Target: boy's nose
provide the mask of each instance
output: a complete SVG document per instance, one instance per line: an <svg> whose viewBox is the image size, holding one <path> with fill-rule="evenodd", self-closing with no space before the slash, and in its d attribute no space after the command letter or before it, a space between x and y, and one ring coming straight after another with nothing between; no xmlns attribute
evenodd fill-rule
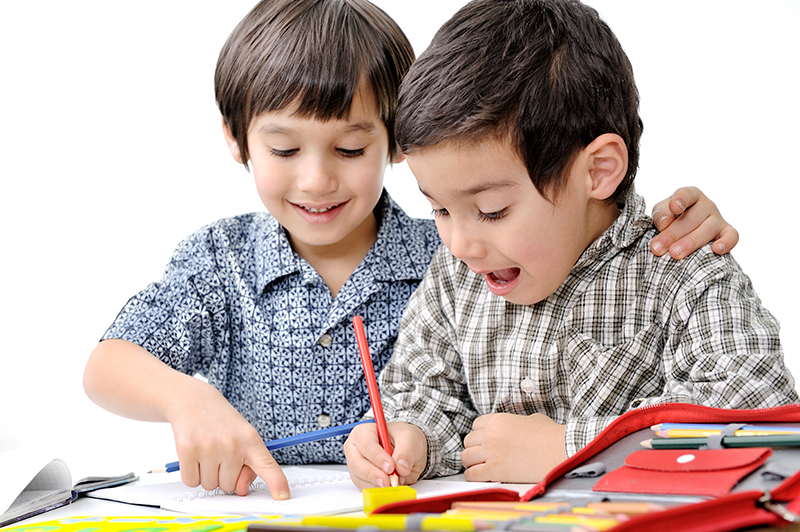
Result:
<svg viewBox="0 0 800 532"><path fill-rule="evenodd" d="M298 189L304 192L315 195L324 195L334 192L338 187L338 182L333 171L323 158L312 158L300 170L300 174L297 180Z"/></svg>
<svg viewBox="0 0 800 532"><path fill-rule="evenodd" d="M466 261L472 259L484 258L486 254L486 249L476 230L470 227L463 227L455 223L451 223L448 238L446 244L452 253L458 258Z"/></svg>

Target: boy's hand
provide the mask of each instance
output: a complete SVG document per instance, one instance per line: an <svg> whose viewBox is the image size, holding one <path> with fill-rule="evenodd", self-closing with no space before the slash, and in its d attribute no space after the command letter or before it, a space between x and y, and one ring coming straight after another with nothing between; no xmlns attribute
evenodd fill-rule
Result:
<svg viewBox="0 0 800 532"><path fill-rule="evenodd" d="M670 197L655 205L652 216L654 224L661 233L651 241L650 248L655 255L662 256L668 251L674 259L681 259L713 240L712 250L719 255L727 254L738 242L739 236L737 230L725 222L715 204L696 187L684 187L679 189Z"/></svg>
<svg viewBox="0 0 800 532"><path fill-rule="evenodd" d="M479 416L473 423L473 431L464 438L465 449L462 454L462 462L465 468L465 479L469 481L495 481L517 483L538 483L553 468L566 459L565 440L565 426L557 423L547 416L540 414L525 416L501 413Z"/></svg>
<svg viewBox="0 0 800 532"><path fill-rule="evenodd" d="M359 489L391 486L390 474L396 470L400 484L412 484L417 481L427 462L427 440L422 430L411 424L395 422L387 424L394 449L393 456L389 456L380 444L375 424L363 424L355 427L344 444L344 448L351 479Z"/></svg>
<svg viewBox="0 0 800 532"><path fill-rule="evenodd" d="M259 476L265 481L274 500L288 499L290 494L287 479L265 445L258 432L215 388L208 386L204 393L193 396L191 411L182 411L179 404L170 414L180 466L181 478L186 486L195 487L200 485L207 490L220 489L243 496L248 494L250 484Z"/></svg>

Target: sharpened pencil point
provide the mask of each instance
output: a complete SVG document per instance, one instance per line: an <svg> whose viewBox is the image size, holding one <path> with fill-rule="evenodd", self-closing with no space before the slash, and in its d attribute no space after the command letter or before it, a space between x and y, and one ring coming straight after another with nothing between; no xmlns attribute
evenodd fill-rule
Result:
<svg viewBox="0 0 800 532"><path fill-rule="evenodd" d="M650 449L652 449L652 439L649 439L641 442L641 446Z"/></svg>
<svg viewBox="0 0 800 532"><path fill-rule="evenodd" d="M167 469L166 467L162 467L160 468L156 468L151 470L147 472L148 474L155 473L167 473Z"/></svg>

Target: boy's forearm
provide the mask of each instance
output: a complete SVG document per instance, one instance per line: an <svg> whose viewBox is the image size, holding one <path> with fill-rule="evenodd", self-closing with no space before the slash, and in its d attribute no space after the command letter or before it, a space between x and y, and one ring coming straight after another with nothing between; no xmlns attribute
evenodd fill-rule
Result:
<svg viewBox="0 0 800 532"><path fill-rule="evenodd" d="M101 341L91 355L85 369L83 382L86 393L93 402L115 414L138 420L161 422L168 421L181 404L181 398L194 396L194 388L210 387L201 381L172 369L139 345L123 340L115 340Z"/></svg>
<svg viewBox="0 0 800 532"><path fill-rule="evenodd" d="M456 278L452 269L457 260L443 247L434 258L419 288L410 298L398 336L392 357L381 374L381 389L387 418L415 425L426 435L428 451L427 462L423 478L455 474L462 470L461 457L464 435L470 431L473 419L478 415L459 374L463 366L456 346L452 341L457 336L452 328L454 292L451 283L442 280Z"/></svg>

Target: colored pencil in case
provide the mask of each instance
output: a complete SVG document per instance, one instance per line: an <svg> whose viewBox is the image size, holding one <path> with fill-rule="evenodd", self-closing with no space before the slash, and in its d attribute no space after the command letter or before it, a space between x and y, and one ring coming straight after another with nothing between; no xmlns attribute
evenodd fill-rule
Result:
<svg viewBox="0 0 800 532"><path fill-rule="evenodd" d="M620 524L621 520L613 517L601 517L574 515L552 514L548 515L535 517L529 520L521 519L520 524L532 523L533 524L550 524L575 525L584 526L598 530L606 530Z"/></svg>
<svg viewBox="0 0 800 532"><path fill-rule="evenodd" d="M712 436L720 434L721 430L687 429L669 429L656 431L655 436L662 438L691 438ZM741 429L734 432L733 436L763 436L781 434L800 434L800 431L794 430L793 431L753 430Z"/></svg>
<svg viewBox="0 0 800 532"><path fill-rule="evenodd" d="M548 511L582 511L580 507L574 507L570 502L532 501L523 502L507 501L459 501L452 504L451 509L505 510L522 510L543 512ZM663 505L646 502L626 502L599 501L586 503L586 508L610 514L640 515L666 509Z"/></svg>
<svg viewBox="0 0 800 532"><path fill-rule="evenodd" d="M652 431L671 430L675 429L682 430L711 430L720 431L729 425L723 424L711 424L677 423L661 423L651 427ZM792 432L800 432L800 427L782 426L750 425L745 425L739 430L754 431Z"/></svg>
<svg viewBox="0 0 800 532"><path fill-rule="evenodd" d="M658 511L662 511L667 508L663 505L647 502L625 502L601 501L599 502L590 502L586 504L587 507L601 510L611 514L624 514L630 516L640 515Z"/></svg>
<svg viewBox="0 0 800 532"><path fill-rule="evenodd" d="M268 450L274 450L282 448L320 440L348 434L358 425L366 423L372 423L375 421L371 419L362 421L323 429L311 432L268 441L264 441ZM166 464L164 467L151 470L147 473L168 473L176 471L180 469L178 460Z"/></svg>
<svg viewBox="0 0 800 532"><path fill-rule="evenodd" d="M800 447L800 434L776 434L778 435L758 436L726 436L721 439L721 446L728 448L761 447ZM641 442L642 447L654 449L697 449L704 446L708 443L708 438L667 438L659 439L655 438Z"/></svg>
<svg viewBox="0 0 800 532"><path fill-rule="evenodd" d="M456 501L451 504L451 509L463 509L496 510L500 511L509 510L518 510L541 511L557 510L572 507L571 503L567 502L535 501Z"/></svg>
<svg viewBox="0 0 800 532"><path fill-rule="evenodd" d="M425 531L430 530L440 530L462 532L473 532L477 529L471 519L432 514L421 516L412 516L396 514L377 514L365 516L345 516L341 515L323 516L306 516L302 518L302 526L356 529L360 527L375 529L393 529L400 530L413 529ZM299 532L303 528L298 528Z"/></svg>

